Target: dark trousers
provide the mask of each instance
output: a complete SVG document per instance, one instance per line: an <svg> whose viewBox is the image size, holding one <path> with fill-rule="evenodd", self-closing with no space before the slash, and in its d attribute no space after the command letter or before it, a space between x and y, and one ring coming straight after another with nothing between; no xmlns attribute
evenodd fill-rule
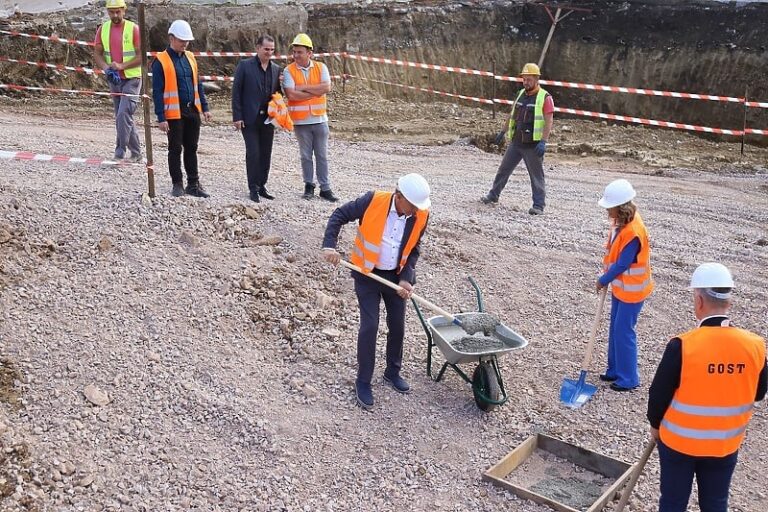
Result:
<svg viewBox="0 0 768 512"><path fill-rule="evenodd" d="M188 185L199 183L197 153L201 122L200 115L195 108L181 107L181 119L169 120L168 143L168 164L172 182L176 184L183 184L183 176L181 166L182 151L183 151L184 169L186 170Z"/></svg>
<svg viewBox="0 0 768 512"><path fill-rule="evenodd" d="M536 143L518 143L512 142L508 146L497 172L491 189L488 194L490 199L498 200L500 195L517 165L523 160L529 173L532 191L532 200L533 206L544 210L545 206L546 185L543 167L543 158L536 153Z"/></svg>
<svg viewBox="0 0 768 512"><path fill-rule="evenodd" d="M383 299L386 311L386 319L388 330L386 352L386 364L385 375L392 377L398 376L401 368L402 361L406 303L395 291L367 277L359 275L354 277L356 293L360 312L360 326L357 345L358 373L357 382L371 384L375 362L376 343L379 321L381 300ZM374 270L375 273L397 284L400 280L395 271Z"/></svg>
<svg viewBox="0 0 768 512"><path fill-rule="evenodd" d="M265 125L261 115L256 122L250 125L246 125L242 130L242 134L245 142L246 150L246 165L248 185L249 191L257 193L260 189L266 185L268 179L271 163L271 157L274 134L274 126L271 124Z"/></svg>
<svg viewBox="0 0 768 512"><path fill-rule="evenodd" d="M660 481L660 487L661 495L659 505L659 512L686 512L695 474L697 482L700 512L727 512L728 497L731 478L736 466L738 451L724 457L699 457L686 455L669 448L659 440L658 445L661 472Z"/></svg>

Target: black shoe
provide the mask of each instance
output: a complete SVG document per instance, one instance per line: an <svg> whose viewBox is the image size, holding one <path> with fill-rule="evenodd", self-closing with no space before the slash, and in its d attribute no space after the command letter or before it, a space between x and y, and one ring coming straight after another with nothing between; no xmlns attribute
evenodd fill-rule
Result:
<svg viewBox="0 0 768 512"><path fill-rule="evenodd" d="M330 202L337 202L338 198L334 195L331 189L326 190L322 191L319 194L320 197Z"/></svg>
<svg viewBox="0 0 768 512"><path fill-rule="evenodd" d="M637 386L633 387L625 387L615 384L617 383L612 383L611 382L610 387L613 391L622 392L635 390Z"/></svg>
<svg viewBox="0 0 768 512"><path fill-rule="evenodd" d="M365 410L371 410L374 405L374 400L371 385L363 383L357 382L355 384L356 398L358 405Z"/></svg>
<svg viewBox="0 0 768 512"><path fill-rule="evenodd" d="M174 183L172 187L171 194L174 197L180 197L184 195L185 191L182 183Z"/></svg>
<svg viewBox="0 0 768 512"><path fill-rule="evenodd" d="M267 191L266 187L262 186L258 191L258 195L268 200L274 200L275 196L271 194Z"/></svg>
<svg viewBox="0 0 768 512"><path fill-rule="evenodd" d="M205 198L211 197L202 187L199 183L191 183L193 184L188 184L185 190L186 194L196 197Z"/></svg>
<svg viewBox="0 0 768 512"><path fill-rule="evenodd" d="M314 196L315 185L311 183L305 183L305 185L304 192L302 197L305 199L309 200L313 198Z"/></svg>
<svg viewBox="0 0 768 512"><path fill-rule="evenodd" d="M486 195L481 198L481 202L484 204L494 204L498 203L498 198L495 199L488 195Z"/></svg>
<svg viewBox="0 0 768 512"><path fill-rule="evenodd" d="M260 193L253 191L252 190L249 194L249 197L251 201L258 203L260 202Z"/></svg>
<svg viewBox="0 0 768 512"><path fill-rule="evenodd" d="M383 380L399 393L406 394L410 392L410 387L408 383L402 378L399 375L394 377L389 377L386 375L384 375Z"/></svg>
<svg viewBox="0 0 768 512"><path fill-rule="evenodd" d="M606 374L600 374L599 377L600 380L604 382L613 382L617 380L617 377L613 377L609 376Z"/></svg>
<svg viewBox="0 0 768 512"><path fill-rule="evenodd" d="M535 206L529 209L528 212L531 215L541 215L544 213L543 209Z"/></svg>

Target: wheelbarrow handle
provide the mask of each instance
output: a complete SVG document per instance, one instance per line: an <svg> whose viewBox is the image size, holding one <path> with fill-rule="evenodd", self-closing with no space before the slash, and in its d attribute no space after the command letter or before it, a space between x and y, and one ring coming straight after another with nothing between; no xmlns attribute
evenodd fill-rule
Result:
<svg viewBox="0 0 768 512"><path fill-rule="evenodd" d="M355 271L397 291L403 290L404 289L400 286L371 272L366 273L360 267L341 259L340 264L345 267L354 271ZM412 292L411 294L411 298L421 305L422 305L436 312L453 323L460 326L462 325L459 319L458 319L450 313L429 301Z"/></svg>

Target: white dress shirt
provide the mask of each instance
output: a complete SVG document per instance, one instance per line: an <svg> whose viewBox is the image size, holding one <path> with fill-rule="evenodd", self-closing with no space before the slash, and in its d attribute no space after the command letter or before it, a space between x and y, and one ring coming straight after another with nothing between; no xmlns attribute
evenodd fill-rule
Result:
<svg viewBox="0 0 768 512"><path fill-rule="evenodd" d="M399 215L396 210L394 197L393 198L388 216L386 222L384 232L382 237L380 254L376 268L383 270L393 270L397 268L399 263L398 259L401 245L407 220L410 216L406 215Z"/></svg>

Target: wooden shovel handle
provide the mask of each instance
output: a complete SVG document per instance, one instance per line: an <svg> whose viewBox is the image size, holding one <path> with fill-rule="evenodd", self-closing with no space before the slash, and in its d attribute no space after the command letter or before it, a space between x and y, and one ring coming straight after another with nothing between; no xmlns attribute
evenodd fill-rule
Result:
<svg viewBox="0 0 768 512"><path fill-rule="evenodd" d="M604 305L607 292L607 287L603 287L600 291L597 310L593 323L587 348L583 359L581 369L586 372L591 362L596 338L603 314Z"/></svg>
<svg viewBox="0 0 768 512"><path fill-rule="evenodd" d="M636 464L636 466L616 508L614 512L622 512L628 502L638 479L643 470L643 469L656 445L656 440L652 438L647 444L642 454L640 459Z"/></svg>
<svg viewBox="0 0 768 512"><path fill-rule="evenodd" d="M347 268L355 271L376 281L397 291L403 290L402 287L371 272L365 273L360 267L341 259L340 264ZM411 296L416 302L434 311L455 323L457 320L453 315L438 306L412 292Z"/></svg>

